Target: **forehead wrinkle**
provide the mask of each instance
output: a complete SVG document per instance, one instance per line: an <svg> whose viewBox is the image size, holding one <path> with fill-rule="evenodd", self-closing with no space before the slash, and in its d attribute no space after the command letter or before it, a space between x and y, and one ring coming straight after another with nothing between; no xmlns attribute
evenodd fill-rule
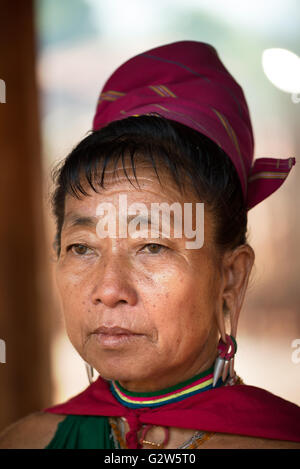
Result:
<svg viewBox="0 0 300 469"><path fill-rule="evenodd" d="M107 169L105 169L105 174L108 173L112 173L123 172L124 174L124 168L125 170L129 169L133 171L133 170L132 166L124 166L120 167L119 167L113 170ZM143 168L147 168L154 169L152 165L140 165L135 169Z"/></svg>
<svg viewBox="0 0 300 469"><path fill-rule="evenodd" d="M135 182L139 183L140 179L142 181L158 182L162 186L161 179L167 178L167 185L173 185L177 189L181 189L174 178L172 172L167 168L161 167L159 166L156 168L151 165L143 164L145 165L140 164L136 166L136 167L134 172L132 166L118 167L114 169L105 169L104 178L104 184L111 185L119 183L117 182L128 181L132 186L131 179ZM147 175L139 174L140 170L144 169L151 169L149 177ZM108 181L105 180L105 176L107 173L109 176ZM148 173L150 171L145 171Z"/></svg>
<svg viewBox="0 0 300 469"><path fill-rule="evenodd" d="M166 198L166 200L183 201L184 194L174 180L170 178L168 181L159 181L157 177L137 176L138 182L140 181L145 182L144 187L137 187L132 185L126 176L123 174L116 179L111 179L105 182L105 187L101 187L97 193L103 196L107 196L122 192L127 192L131 193L138 192L147 192L156 195L161 195L163 194ZM151 190L149 185L159 186L158 190ZM171 193L171 198L167 193L164 187L166 187L169 193ZM124 183L125 183L127 187L124 187ZM86 188L89 190L89 187ZM176 198L173 196L176 195Z"/></svg>
<svg viewBox="0 0 300 469"><path fill-rule="evenodd" d="M172 188L168 187L169 194L167 194L162 185L158 190L152 189L148 186L149 187L137 188L133 188L130 186L124 187L123 183L118 184L110 184L113 190L109 188L103 189L98 192L96 196L99 196L99 203L101 203L101 196L104 200L108 198L117 194L128 193L130 198L132 194L136 193L155 196L155 200L152 201L143 199L143 203L147 206L149 203L149 210L151 207L151 203L167 203L172 204L177 202L182 205L188 201L195 202L195 197L193 194L190 200L184 198L184 195L179 192L176 188ZM93 218L91 215L90 217L75 213L74 218L72 225L77 226L81 225L82 226L84 225L92 227L96 224L97 217L95 215L94 220L89 220L89 218ZM141 202L138 200L131 200L129 204L136 202ZM144 180L152 182L152 180L147 178L143 178ZM65 217L65 220L71 216L68 213ZM86 219L86 224L84 219L81 223L80 218ZM127 182L126 177L123 181ZM156 199L158 195L160 200ZM80 202L81 202L85 199L81 199Z"/></svg>

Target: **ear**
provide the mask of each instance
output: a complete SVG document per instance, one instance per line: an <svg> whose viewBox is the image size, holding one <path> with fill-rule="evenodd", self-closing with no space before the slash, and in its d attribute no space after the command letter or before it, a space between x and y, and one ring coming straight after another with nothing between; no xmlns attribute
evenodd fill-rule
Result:
<svg viewBox="0 0 300 469"><path fill-rule="evenodd" d="M229 311L230 317L230 326L231 328L230 335L236 337L238 321L245 295L250 275L255 259L255 255L252 247L247 244L242 244L232 251L227 251L224 255L222 260L221 277L221 282L217 305L217 323L223 341L226 342L225 312L225 308Z"/></svg>

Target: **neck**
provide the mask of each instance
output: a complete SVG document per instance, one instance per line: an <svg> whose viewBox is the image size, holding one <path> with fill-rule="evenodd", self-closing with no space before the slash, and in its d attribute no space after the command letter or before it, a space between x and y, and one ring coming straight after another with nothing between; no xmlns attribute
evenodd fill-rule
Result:
<svg viewBox="0 0 300 469"><path fill-rule="evenodd" d="M206 391L212 389L213 377L213 363L212 366L188 379L180 382L175 385L162 389L154 391L142 392L130 391L125 388L117 381L111 381L111 391L119 402L126 407L135 408L150 408L159 407L163 405L181 401L187 398ZM217 387L222 385L222 379L220 378L216 386Z"/></svg>

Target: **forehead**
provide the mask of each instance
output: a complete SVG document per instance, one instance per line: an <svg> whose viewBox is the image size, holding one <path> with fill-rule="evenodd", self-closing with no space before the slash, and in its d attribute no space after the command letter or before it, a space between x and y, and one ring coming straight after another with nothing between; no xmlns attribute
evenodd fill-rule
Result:
<svg viewBox="0 0 300 469"><path fill-rule="evenodd" d="M112 163L105 169L105 180L104 178L105 187L109 190L116 190L127 187L133 189L138 187L142 190L157 190L166 196L180 197L181 189L176 182L170 170L160 164L159 163L155 171L155 169L150 162L141 160L134 166L134 171L127 157L123 165L119 160L117 167L112 169Z"/></svg>
<svg viewBox="0 0 300 469"><path fill-rule="evenodd" d="M105 170L104 183L103 188L95 182L97 192L94 191L86 180L82 178L81 183L84 190L88 195L79 199L68 194L65 203L65 216L70 210L80 206L84 208L92 210L97 204L105 199L115 199L121 193L126 193L131 202L135 200L140 201L145 200L145 203L149 202L165 202L169 203L178 202L182 204L186 202L193 202L200 201L196 194L186 182L182 180L182 186L179 187L170 171L166 168L158 167L156 172L152 165L148 162L141 162L137 163L134 171L128 161L125 161L124 168L120 162L114 169L110 163Z"/></svg>
<svg viewBox="0 0 300 469"><path fill-rule="evenodd" d="M142 203L150 208L152 203L166 203L170 205L176 202L180 204L184 214L184 203L192 203L192 209L193 229L196 228L195 220L196 216L196 211L195 204L201 202L197 194L186 183L182 191L178 186L168 170L158 169L159 180L154 168L148 163L142 163L137 166L136 171L137 183L131 166L125 166L127 177L124 172L124 168L119 166L116 171L109 167L105 173L104 188L97 186L97 193L92 189L86 181L81 183L88 196L83 196L79 199L69 195L67 195L65 203L65 214L63 228L68 228L74 225L74 221L79 230L84 226L94 228L97 221L97 209L99 205L104 202L108 202L115 205L118 213L119 201L119 195L126 193L128 205L134 203ZM209 211L204 203L204 249L214 250L215 230L215 223L214 218L210 210ZM171 222L175 220L171 215Z"/></svg>

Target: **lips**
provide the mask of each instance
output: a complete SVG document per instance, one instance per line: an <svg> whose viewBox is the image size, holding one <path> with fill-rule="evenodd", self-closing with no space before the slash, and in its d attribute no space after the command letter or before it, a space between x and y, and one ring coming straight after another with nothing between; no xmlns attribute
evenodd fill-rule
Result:
<svg viewBox="0 0 300 469"><path fill-rule="evenodd" d="M113 336L118 335L140 335L130 330L119 327L111 327L101 326L94 331L94 333L99 334L109 335Z"/></svg>
<svg viewBox="0 0 300 469"><path fill-rule="evenodd" d="M143 337L143 334L136 333L130 330L116 326L112 327L102 326L95 330L93 334L94 334L97 342L100 345L102 349L108 350L112 350L121 349L130 346L135 343Z"/></svg>

